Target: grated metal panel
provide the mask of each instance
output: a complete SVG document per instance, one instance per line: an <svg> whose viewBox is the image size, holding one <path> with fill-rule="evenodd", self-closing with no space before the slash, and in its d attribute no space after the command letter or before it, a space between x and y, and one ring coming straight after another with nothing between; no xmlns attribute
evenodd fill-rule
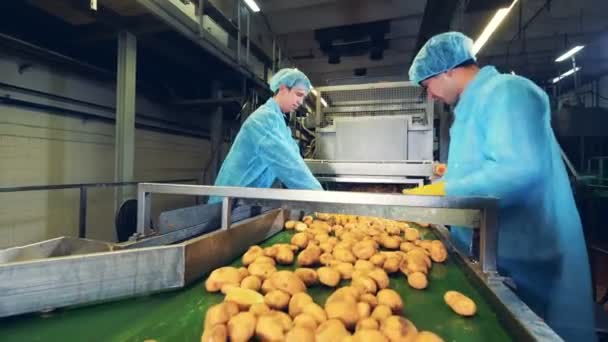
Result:
<svg viewBox="0 0 608 342"><path fill-rule="evenodd" d="M382 115L414 115L419 114L423 115L427 112L428 106L428 102L425 89L414 85L408 82L395 82L393 83L371 84L367 85L328 87L324 87L318 89L323 99L325 99L328 105L323 111L324 124L332 124L334 118L339 117L377 116Z"/></svg>

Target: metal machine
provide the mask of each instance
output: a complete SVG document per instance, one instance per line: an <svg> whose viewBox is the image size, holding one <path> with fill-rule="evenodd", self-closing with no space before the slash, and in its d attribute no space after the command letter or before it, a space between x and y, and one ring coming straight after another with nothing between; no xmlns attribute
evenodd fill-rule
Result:
<svg viewBox="0 0 608 342"><path fill-rule="evenodd" d="M434 112L434 103L428 100L423 89L409 82L386 82L382 83L333 86L315 88L317 102L314 123L316 134L314 159L306 160L313 173L322 181L329 182L402 184L419 184L433 173L434 134L433 130Z"/></svg>
<svg viewBox="0 0 608 342"><path fill-rule="evenodd" d="M201 316L211 304L221 301L221 294L204 294L198 285L201 277L217 267L230 264L237 265L239 256L251 245L290 241L291 233L282 230L285 220L317 211L378 216L393 219L433 223L427 233L443 240L449 252L448 262L432 268L430 277L439 284L424 291L413 291L401 284L396 289L408 302L408 316L415 321L427 320L426 324L439 330L448 340L457 337L469 340L519 340L560 341L559 337L520 300L503 282L496 269L497 225L497 201L489 198L458 198L298 190L241 188L149 183L141 183L138 188L138 240L122 244L100 245L93 241L80 239L69 243L80 246L90 244L92 248L80 248L78 255L58 254L36 255L29 258L11 258L5 254L0 265L0 279L7 279L0 294L0 317L64 306L104 301L184 287L184 290L145 298L72 310L48 317L22 316L4 330L4 340L35 340L40 338L70 340L63 325L80 326L74 340L142 340L151 338L159 340L192 340L200 338ZM196 228L177 227L161 235L149 226L152 197L163 195L223 196L221 207L210 209L220 211L219 229L199 236L192 233ZM462 318L438 309L445 287L465 289L475 297L480 310L478 319ZM479 262L473 261L450 244L444 224L453 224L479 230ZM238 208L232 209L236 199L244 205L269 208L264 213L235 222ZM404 285L404 278L396 276L395 281ZM29 246L30 251L41 246Z"/></svg>

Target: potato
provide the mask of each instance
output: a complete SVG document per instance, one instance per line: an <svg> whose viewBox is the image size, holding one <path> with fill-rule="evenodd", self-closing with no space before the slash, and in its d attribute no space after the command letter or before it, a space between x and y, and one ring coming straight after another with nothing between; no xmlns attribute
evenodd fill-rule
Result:
<svg viewBox="0 0 608 342"><path fill-rule="evenodd" d="M282 246L277 249L277 253L275 257L276 261L280 264L285 265L289 265L293 263L295 256L293 251L287 246Z"/></svg>
<svg viewBox="0 0 608 342"><path fill-rule="evenodd" d="M444 342L444 340L440 337L434 333L427 331L420 331L416 336L413 341L414 342Z"/></svg>
<svg viewBox="0 0 608 342"><path fill-rule="evenodd" d="M332 267L340 273L341 279L351 279L352 273L354 268L352 264L350 263L340 262L334 266Z"/></svg>
<svg viewBox="0 0 608 342"><path fill-rule="evenodd" d="M254 245L249 248L244 254L242 258L242 265L247 266L253 262L257 257L265 255L264 254L263 250L260 246Z"/></svg>
<svg viewBox="0 0 608 342"><path fill-rule="evenodd" d="M318 277L317 273L314 269L310 268L299 268L294 271L294 272L304 283L307 286L311 286L317 283L318 281Z"/></svg>
<svg viewBox="0 0 608 342"><path fill-rule="evenodd" d="M366 241L362 241L358 242L353 245L352 250L353 254L359 259L370 259L376 252L377 251L373 241L367 240Z"/></svg>
<svg viewBox="0 0 608 342"><path fill-rule="evenodd" d="M357 307L357 303L351 301L346 300L342 301L333 301L325 304L325 309L326 313L329 320L334 319L338 319L342 321L347 329L353 329L359 319L359 316Z"/></svg>
<svg viewBox="0 0 608 342"><path fill-rule="evenodd" d="M274 258L276 255L278 251L278 246L276 245L275 245L268 247L264 248L264 256L271 258Z"/></svg>
<svg viewBox="0 0 608 342"><path fill-rule="evenodd" d="M253 290L236 287L228 290L224 299L226 301L234 302L242 309L246 309L248 310L251 305L264 302L264 296Z"/></svg>
<svg viewBox="0 0 608 342"><path fill-rule="evenodd" d="M431 268L432 264L431 258L429 257L428 253L425 249L418 247L410 251L405 254L405 257L415 258L423 260L428 268Z"/></svg>
<svg viewBox="0 0 608 342"><path fill-rule="evenodd" d="M270 309L265 303L256 303L252 305L251 305L249 309L249 313L250 312L256 316L256 317L261 315L270 313L271 310Z"/></svg>
<svg viewBox="0 0 608 342"><path fill-rule="evenodd" d="M303 327L296 326L289 331L286 335L285 342L315 342L315 332L314 330Z"/></svg>
<svg viewBox="0 0 608 342"><path fill-rule="evenodd" d="M407 280L409 285L413 288L418 289L424 289L428 286L428 282L427 278L425 274L421 272L413 272L407 276Z"/></svg>
<svg viewBox="0 0 608 342"><path fill-rule="evenodd" d="M283 330L285 332L293 328L293 321L290 316L286 313L281 311L273 311L275 310L271 311L269 315L273 317L274 319L280 323Z"/></svg>
<svg viewBox="0 0 608 342"><path fill-rule="evenodd" d="M326 321L327 320L327 316L325 312L322 307L317 304L313 302L312 303L308 303L303 306L302 309L302 313L305 313L311 315L315 319L318 324L320 324Z"/></svg>
<svg viewBox="0 0 608 342"><path fill-rule="evenodd" d="M289 220L285 222L284 227L289 230L294 229L294 228L297 223L298 222L293 220Z"/></svg>
<svg viewBox="0 0 608 342"><path fill-rule="evenodd" d="M373 318L369 317L368 318L364 318L359 321L356 326L355 331L358 331L362 329L369 329L378 330L379 328L379 324L377 320Z"/></svg>
<svg viewBox="0 0 608 342"><path fill-rule="evenodd" d="M221 293L223 293L225 295L230 288L240 287L238 285L232 284L224 284L221 288Z"/></svg>
<svg viewBox="0 0 608 342"><path fill-rule="evenodd" d="M314 220L312 216L308 215L302 218L302 222L307 223L305 224L310 225L310 224L313 223L313 219Z"/></svg>
<svg viewBox="0 0 608 342"><path fill-rule="evenodd" d="M383 320L381 324L380 331L385 335L392 341L410 341L414 339L418 332L417 329L413 323L403 317L394 315L387 318Z"/></svg>
<svg viewBox="0 0 608 342"><path fill-rule="evenodd" d="M201 338L201 342L213 342L222 341L220 342L228 341L228 332L225 324L218 324L206 329L205 329Z"/></svg>
<svg viewBox="0 0 608 342"><path fill-rule="evenodd" d="M265 279L262 283L262 285L260 291L261 293L266 294L271 291L276 289L270 280L271 279Z"/></svg>
<svg viewBox="0 0 608 342"><path fill-rule="evenodd" d="M259 291L261 287L262 283L262 279L254 275L251 275L246 277L241 281L240 287L250 289L255 291Z"/></svg>
<svg viewBox="0 0 608 342"><path fill-rule="evenodd" d="M280 290L273 290L269 292L264 296L264 302L272 309L281 310L286 309L288 305L291 298L289 294Z"/></svg>
<svg viewBox="0 0 608 342"><path fill-rule="evenodd" d="M378 289L376 282L371 278L367 276L360 276L356 277L352 278L351 286L355 287L356 288L362 293L376 293Z"/></svg>
<svg viewBox="0 0 608 342"><path fill-rule="evenodd" d="M405 236L406 240L410 241L414 241L419 239L420 237L419 232L417 229L413 228L406 228L405 232Z"/></svg>
<svg viewBox="0 0 608 342"><path fill-rule="evenodd" d="M384 260L383 269L388 273L393 273L398 271L399 270L400 262L401 262L399 258L395 257L387 257L385 261Z"/></svg>
<svg viewBox="0 0 608 342"><path fill-rule="evenodd" d="M311 296L304 292L300 292L293 295L289 301L288 306L288 311L290 316L295 318L298 315L302 313L304 305L313 302L313 300Z"/></svg>
<svg viewBox="0 0 608 342"><path fill-rule="evenodd" d="M397 236L391 236L387 235L382 237L380 242L383 247L387 249L393 249L391 250L399 249L401 243L401 239Z"/></svg>
<svg viewBox="0 0 608 342"><path fill-rule="evenodd" d="M428 269L426 264L423 259L412 256L410 256L401 261L399 268L401 272L407 275L411 274L415 272L420 272L426 274L428 273Z"/></svg>
<svg viewBox="0 0 608 342"><path fill-rule="evenodd" d="M380 322L392 315L392 311L390 307L386 305L380 304L376 306L372 312L371 317L375 319Z"/></svg>
<svg viewBox="0 0 608 342"><path fill-rule="evenodd" d="M252 263L266 263L276 266L276 262L273 257L272 257L265 255L261 255L257 257L256 257ZM276 247L272 250L276 251ZM246 269L249 270L249 268ZM248 265L249 266L252 264Z"/></svg>
<svg viewBox="0 0 608 342"><path fill-rule="evenodd" d="M321 254L321 249L309 243L307 247L298 254L297 261L298 265L303 266L310 266L315 264L319 262L319 258Z"/></svg>
<svg viewBox="0 0 608 342"><path fill-rule="evenodd" d="M379 304L375 295L370 293L367 293L362 295L359 298L360 301L365 302L369 304L372 310Z"/></svg>
<svg viewBox="0 0 608 342"><path fill-rule="evenodd" d="M295 233L291 239L291 244L295 245L302 249L306 248L308 244L309 240L308 234L304 233Z"/></svg>
<svg viewBox="0 0 608 342"><path fill-rule="evenodd" d="M274 315L270 314L266 314L258 317L256 324L255 334L260 340L265 341L281 341L285 338L283 326L282 326L280 321L276 319Z"/></svg>
<svg viewBox="0 0 608 342"><path fill-rule="evenodd" d="M212 306L208 309L205 316L204 325L205 331L215 325L227 323L232 316L237 314L239 311L237 304L232 302L224 302Z"/></svg>
<svg viewBox="0 0 608 342"><path fill-rule="evenodd" d="M359 315L359 319L370 317L371 313L371 306L369 303L365 302L358 302L357 305L357 310Z"/></svg>
<svg viewBox="0 0 608 342"><path fill-rule="evenodd" d="M343 262L354 263L357 259L349 249L336 246L333 250L332 253L335 259L336 259Z"/></svg>
<svg viewBox="0 0 608 342"><path fill-rule="evenodd" d="M371 342L369 341L378 342L389 342L389 340L384 334L377 330L369 329L359 329L353 336L353 341L356 342Z"/></svg>
<svg viewBox="0 0 608 342"><path fill-rule="evenodd" d="M265 279L269 277L274 273L276 272L276 268L273 263L263 262L254 262L248 266L248 270L251 276L252 275L257 276L261 278L261 279Z"/></svg>
<svg viewBox="0 0 608 342"><path fill-rule="evenodd" d="M317 271L320 283L330 287L334 287L337 286L340 281L341 277L340 273L336 270L330 267L320 267Z"/></svg>
<svg viewBox="0 0 608 342"><path fill-rule="evenodd" d="M294 227L296 231L301 232L303 232L307 230L308 229L308 225L305 223L300 222L296 223Z"/></svg>
<svg viewBox="0 0 608 342"><path fill-rule="evenodd" d="M384 263L386 259L386 255L380 254L375 254L368 260L377 267L383 267Z"/></svg>
<svg viewBox="0 0 608 342"><path fill-rule="evenodd" d="M331 294L326 300L325 305L333 301L350 301L356 303L359 297L360 293L357 289L351 286L345 286L338 289Z"/></svg>
<svg viewBox="0 0 608 342"><path fill-rule="evenodd" d="M240 285L241 280L244 278L241 271L234 267L227 266L219 268L213 271L205 282L205 287L207 291L212 292L216 292L220 291L221 287L226 284L233 284L237 286Z"/></svg>
<svg viewBox="0 0 608 342"><path fill-rule="evenodd" d="M372 278L375 281L377 285L378 289L383 289L388 287L389 283L389 278L387 274L383 269L380 268L376 268L374 269L368 273L368 277Z"/></svg>
<svg viewBox="0 0 608 342"><path fill-rule="evenodd" d="M371 262L367 260L363 260L359 259L361 260L357 260L354 266L355 269L362 270L372 270L377 267Z"/></svg>
<svg viewBox="0 0 608 342"><path fill-rule="evenodd" d="M430 252L431 254L431 259L435 262L440 262L438 263L444 262L447 258L447 251L445 247L442 242L438 240L437 240L432 241Z"/></svg>
<svg viewBox="0 0 608 342"><path fill-rule="evenodd" d="M334 248L334 245L326 241L319 244L319 246L324 253L326 253L331 254Z"/></svg>
<svg viewBox="0 0 608 342"><path fill-rule="evenodd" d="M327 221L331 219L331 215L328 213L315 213L315 217L320 220Z"/></svg>
<svg viewBox="0 0 608 342"><path fill-rule="evenodd" d="M231 318L228 323L228 333L231 342L247 342L251 338L252 338L255 332L256 322L256 316L249 312L241 312Z"/></svg>
<svg viewBox="0 0 608 342"><path fill-rule="evenodd" d="M340 262L336 260L335 260L333 255L330 253L322 253L319 258L319 262L323 265L327 266L331 264L335 261Z"/></svg>
<svg viewBox="0 0 608 342"><path fill-rule="evenodd" d="M474 301L468 297L461 293L456 291L447 291L444 295L444 300L449 307L455 312L460 315L466 317L475 315L476 311L476 305Z"/></svg>
<svg viewBox="0 0 608 342"><path fill-rule="evenodd" d="M379 291L376 296L378 300L378 305L385 305L390 308L392 312L396 313L400 313L402 310L404 305L400 295L394 290L390 289L384 289Z"/></svg>
<svg viewBox="0 0 608 342"><path fill-rule="evenodd" d="M270 276L270 280L272 285L275 289L281 290L289 294L289 295L293 295L297 293L306 291L306 286L302 280L293 272L289 271L277 271Z"/></svg>
<svg viewBox="0 0 608 342"><path fill-rule="evenodd" d="M331 319L323 323L317 328L315 336L315 342L329 342L340 341L344 338L350 335L344 325L340 320L336 319Z"/></svg>
<svg viewBox="0 0 608 342"><path fill-rule="evenodd" d="M402 242L399 249L404 252L408 252L413 249L416 248L416 245L408 241L404 242Z"/></svg>
<svg viewBox="0 0 608 342"><path fill-rule="evenodd" d="M313 331L317 329L318 323L312 315L304 313L301 313L294 318L293 322L294 326L298 326L303 327L309 329Z"/></svg>

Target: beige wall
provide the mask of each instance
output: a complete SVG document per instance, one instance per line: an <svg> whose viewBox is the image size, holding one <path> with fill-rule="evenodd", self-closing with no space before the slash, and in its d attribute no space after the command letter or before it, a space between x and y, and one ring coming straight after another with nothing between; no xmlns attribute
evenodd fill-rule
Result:
<svg viewBox="0 0 608 342"><path fill-rule="evenodd" d="M106 182L113 182L114 162L114 124L44 113L36 110L0 105L0 186ZM63 235L78 236L78 190L56 190L50 191L11 193L0 193L0 248L25 244ZM143 181L183 178L198 178L208 156L209 141L139 129L136 131L135 172L134 180ZM88 198L87 237L111 241L115 240L113 193L112 189L91 189ZM194 203L192 198L177 197L155 198L154 212L158 213L161 209L181 207Z"/></svg>

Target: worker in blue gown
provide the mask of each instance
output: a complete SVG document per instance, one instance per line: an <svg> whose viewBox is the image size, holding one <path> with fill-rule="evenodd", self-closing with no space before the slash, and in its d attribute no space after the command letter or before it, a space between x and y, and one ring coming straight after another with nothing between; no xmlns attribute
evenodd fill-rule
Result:
<svg viewBox="0 0 608 342"><path fill-rule="evenodd" d="M304 73L294 68L286 68L278 71L271 79L269 83L270 89L274 94L267 102L251 114L244 122L220 170L215 182L215 186L228 186L270 188L277 179L290 189L303 189L322 190L321 186L305 163L286 123L286 114L295 110L301 105L311 89L311 83ZM221 198L216 197L211 197L209 203L221 202Z"/></svg>
<svg viewBox="0 0 608 342"><path fill-rule="evenodd" d="M513 278L518 296L538 315L566 341L596 341L590 271L580 217L576 207L565 167L560 155L560 150L550 124L550 108L548 96L530 80L516 75L499 73L493 66L477 67L472 40L459 32L446 32L433 37L418 52L409 71L410 80L424 87L430 97L455 106L446 173L442 181L403 193L407 194L461 196L484 196L497 198L499 202L499 237L497 259L500 274ZM451 238L459 248L468 252L472 242L472 230L452 226Z"/></svg>

